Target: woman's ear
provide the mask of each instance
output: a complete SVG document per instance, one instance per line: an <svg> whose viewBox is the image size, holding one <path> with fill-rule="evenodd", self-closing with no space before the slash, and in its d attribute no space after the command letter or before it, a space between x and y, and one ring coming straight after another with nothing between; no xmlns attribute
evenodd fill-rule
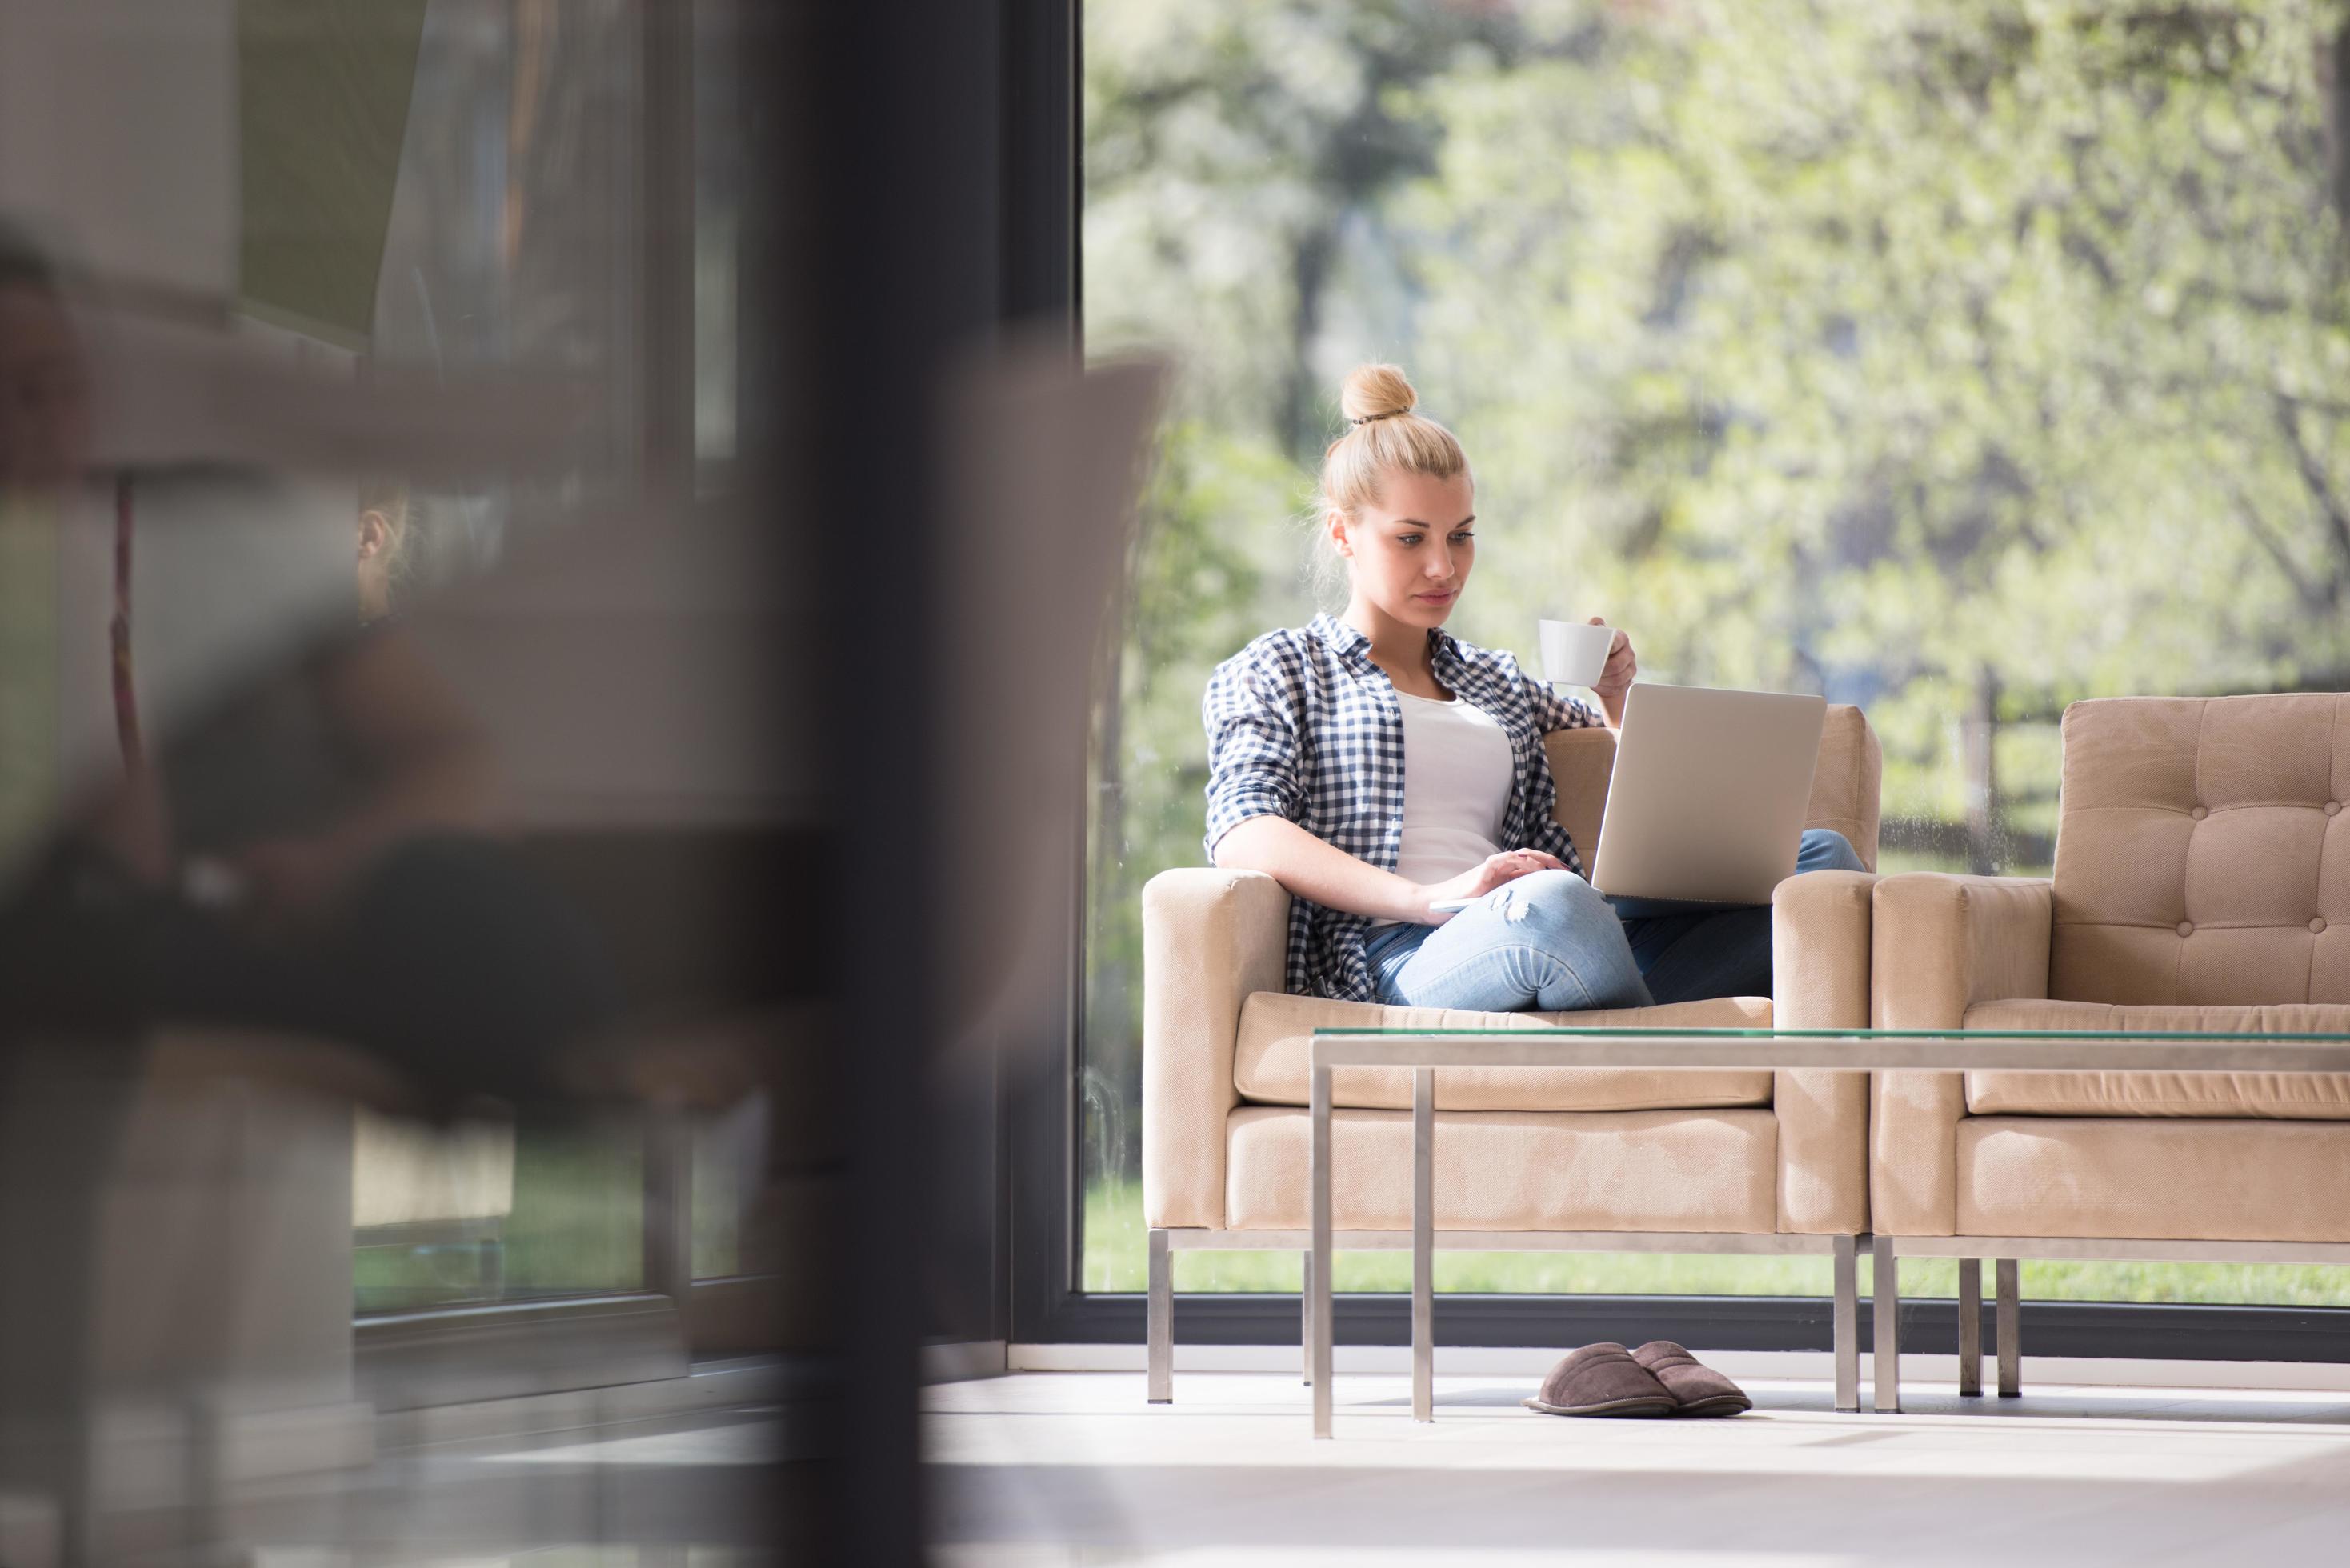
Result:
<svg viewBox="0 0 2350 1568"><path fill-rule="evenodd" d="M389 522L382 511L369 510L360 515L359 529L358 558L362 561L369 560L381 554L389 538Z"/></svg>
<svg viewBox="0 0 2350 1568"><path fill-rule="evenodd" d="M1348 528L1348 521L1344 512L1334 507L1326 514L1326 527L1336 553L1343 558L1351 558L1353 552Z"/></svg>

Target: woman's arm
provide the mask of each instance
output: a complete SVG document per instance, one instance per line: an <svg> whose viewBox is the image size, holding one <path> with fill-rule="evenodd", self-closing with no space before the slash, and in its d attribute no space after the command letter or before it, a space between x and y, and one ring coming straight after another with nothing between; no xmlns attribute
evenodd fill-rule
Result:
<svg viewBox="0 0 2350 1568"><path fill-rule="evenodd" d="M1304 736L1294 694L1294 672L1282 668L1277 656L1253 646L1212 672L1202 705L1210 753L1206 847L1218 867L1262 872L1274 877L1294 895L1340 911L1380 919L1440 925L1451 915L1430 909L1430 902L1478 897L1509 880L1539 869L1565 869L1563 861L1532 849L1498 854L1442 885L1421 886L1338 848L1299 825L1306 795Z"/></svg>
<svg viewBox="0 0 2350 1568"><path fill-rule="evenodd" d="M328 722L371 775L365 796L319 832L246 845L234 857L264 918L295 917L331 900L360 870L390 846L414 836L488 831L493 826L496 776L491 748L469 712L405 633L394 625L382 625L331 651L311 673Z"/></svg>
<svg viewBox="0 0 2350 1568"><path fill-rule="evenodd" d="M316 674L328 717L374 773L373 790L331 833L338 846L356 864L390 842L415 834L487 831L493 825L498 775L491 746L470 711L405 630L388 621L334 650Z"/></svg>
<svg viewBox="0 0 2350 1568"><path fill-rule="evenodd" d="M1227 831L1215 846L1214 861L1221 868L1259 871L1273 877L1291 893L1335 909L1382 919L1428 923L1435 918L1426 907L1430 890L1336 847L1301 826L1278 816L1250 817Z"/></svg>
<svg viewBox="0 0 2350 1568"><path fill-rule="evenodd" d="M1290 893L1336 909L1373 918L1424 924L1442 924L1455 912L1432 910L1431 903L1477 898L1507 882L1538 870L1567 868L1556 857L1531 848L1497 854L1443 884L1420 885L1378 867L1331 845L1300 826L1277 816L1257 816L1241 822L1225 833L1215 846L1214 860L1221 868L1259 871L1277 879Z"/></svg>

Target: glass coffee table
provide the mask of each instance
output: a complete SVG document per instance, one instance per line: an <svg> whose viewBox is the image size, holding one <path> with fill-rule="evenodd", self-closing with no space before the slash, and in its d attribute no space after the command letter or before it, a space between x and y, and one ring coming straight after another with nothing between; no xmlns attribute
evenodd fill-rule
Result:
<svg viewBox="0 0 2350 1568"><path fill-rule="evenodd" d="M1310 1262L1307 1283L1314 1436L1332 1435L1332 1072L1340 1067L1409 1068L1413 1071L1412 1293L1412 1407L1415 1420L1432 1420L1434 1075L1438 1069L1494 1067L1971 1072L2350 1073L2350 1034L2303 1034L1856 1030L1621 1029L1560 1027L1478 1030L1316 1030L1310 1048ZM2002 1388L2013 1387L2015 1260L2019 1255L2350 1262L2350 1246L2313 1243L2066 1241L2009 1238L1900 1238L1872 1237L1879 1303L1887 1303L1898 1256L1995 1257L2000 1266L1999 1321ZM1898 1410L1898 1312L1876 1314L1876 1407ZM1972 1263L1961 1269L1961 1366L1979 1355L1979 1300L1969 1302L1980 1275Z"/></svg>

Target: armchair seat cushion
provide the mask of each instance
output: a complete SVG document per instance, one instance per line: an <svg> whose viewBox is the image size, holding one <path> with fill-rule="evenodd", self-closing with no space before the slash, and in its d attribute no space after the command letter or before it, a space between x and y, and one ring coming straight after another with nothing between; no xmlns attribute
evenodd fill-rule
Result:
<svg viewBox="0 0 2350 1568"><path fill-rule="evenodd" d="M2041 1074L1979 1071L1966 1075L1966 1109L1972 1116L2254 1118L2350 1122L2350 1075L2251 1073L2219 1075L2140 1072ZM2064 1001L2012 1000L1981 1002L1965 1010L1964 1027L1969 1030L2055 1031L2138 1031L2149 1033L2350 1033L2350 1005L2305 1003L2261 1006L2121 1005Z"/></svg>
<svg viewBox="0 0 2350 1568"><path fill-rule="evenodd" d="M1433 1224L1444 1230L1659 1231L1771 1233L1776 1223L1777 1122L1769 1108L1620 1113L1438 1112L1433 1142ZM1243 1106L1229 1116L1227 1223L1233 1229L1301 1230L1308 1225L1310 1116L1294 1107ZM1339 1229L1409 1230L1412 1173L1409 1113L1359 1109L1333 1113L1333 1223Z"/></svg>
<svg viewBox="0 0 2350 1568"><path fill-rule="evenodd" d="M1958 1123L1956 1231L1961 1235L2350 1243L2350 1126L2340 1122L1969 1116Z"/></svg>
<svg viewBox="0 0 2350 1568"><path fill-rule="evenodd" d="M1314 1031L1320 1028L1535 1028L1550 1026L1647 1028L1771 1028L1773 1014L1768 998L1724 998L1648 1008L1561 1013L1496 1013L1352 1002L1260 992L1245 999L1233 1057L1235 1086L1243 1100L1262 1105L1305 1106L1310 1099L1309 1048ZM1461 1068L1438 1070L1434 1088L1438 1110L1586 1112L1770 1106L1773 1102L1773 1074L1766 1071L1683 1071L1585 1068ZM1412 1074L1409 1068L1338 1069L1332 1074L1334 1107L1409 1111L1412 1104Z"/></svg>

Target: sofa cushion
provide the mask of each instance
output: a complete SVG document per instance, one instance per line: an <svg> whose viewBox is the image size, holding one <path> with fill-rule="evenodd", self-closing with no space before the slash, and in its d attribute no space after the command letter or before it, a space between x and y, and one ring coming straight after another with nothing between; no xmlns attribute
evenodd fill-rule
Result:
<svg viewBox="0 0 2350 1568"><path fill-rule="evenodd" d="M2199 1121L1985 1116L1961 1119L1956 1131L1957 1226L1963 1235L2350 1243L2350 1126L2336 1122Z"/></svg>
<svg viewBox="0 0 2350 1568"><path fill-rule="evenodd" d="M2350 1075L2258 1073L2219 1075L2142 1072L2071 1073L1977 1072L1965 1075L1969 1115L2169 1117L2259 1117L2300 1120L2350 1120ZM2298 1033L2350 1033L2350 1005L2222 1006L2123 1006L2070 1002L2002 1001L1968 1008L1963 1023L1968 1030Z"/></svg>
<svg viewBox="0 0 2350 1568"><path fill-rule="evenodd" d="M1775 1226L1776 1123L1767 1108L1625 1113L1439 1112L1435 1119L1432 1213L1439 1229L1482 1231L1643 1231L1769 1233ZM1235 1229L1303 1230L1307 1226L1310 1116L1295 1108L1243 1106L1229 1119L1227 1224ZM1337 1229L1408 1230L1410 1224L1411 1118L1408 1112L1361 1110L1333 1113L1333 1214Z"/></svg>
<svg viewBox="0 0 2350 1568"><path fill-rule="evenodd" d="M1243 1002L1234 1057L1234 1084L1244 1101L1301 1106L1310 1104L1309 1047L1316 1028L1481 1028L1596 1027L1771 1028L1772 1015L1768 999L1730 998L1647 1008L1563 1013L1494 1013L1343 1002L1259 992ZM1459 1068L1438 1070L1434 1088L1439 1110L1598 1111L1770 1106L1773 1075L1768 1071L1689 1071L1581 1068ZM1412 1074L1409 1068L1347 1068L1333 1071L1333 1105L1343 1107L1409 1110L1412 1104Z"/></svg>
<svg viewBox="0 0 2350 1568"><path fill-rule="evenodd" d="M2074 703L2064 716L2061 824L2055 861L2049 995L2082 1001L2191 1004L2350 1002L2350 695L2304 693L2216 699L2110 699Z"/></svg>

